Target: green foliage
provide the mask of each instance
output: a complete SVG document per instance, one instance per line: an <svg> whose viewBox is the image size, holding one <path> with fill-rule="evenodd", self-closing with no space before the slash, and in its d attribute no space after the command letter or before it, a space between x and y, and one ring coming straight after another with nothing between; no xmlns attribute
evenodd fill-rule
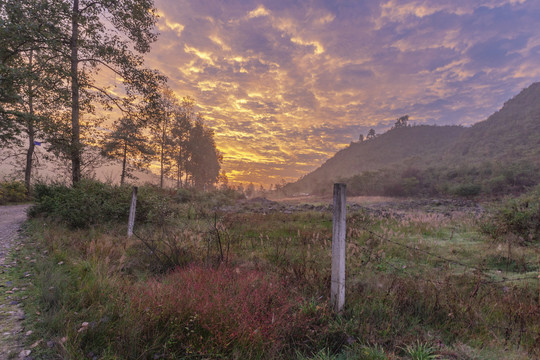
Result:
<svg viewBox="0 0 540 360"><path fill-rule="evenodd" d="M38 261L32 272L39 301L38 308L31 308L28 326L54 329L47 333L38 332L29 344L41 339L67 339L54 349L64 358L84 358L91 352L99 358L174 359L178 358L269 359L435 359L439 353L448 358L475 358L459 354L474 354L479 343L495 354L488 359L526 359L536 356L538 298L536 272L529 281L521 272L536 270L536 251L530 247L514 248L512 257L475 234L475 220L459 212L450 216L415 212L393 216L367 212L348 214L347 300L344 312L338 316L329 310L328 290L330 283L331 216L328 212L261 213L231 212L216 220L211 206L231 199L235 192L216 192L217 201L209 199L206 193L190 190L167 192L151 187L141 187L139 193L156 217L179 216L165 228L160 223L146 223L140 234L157 234L148 241L158 243L158 237L168 238L161 247L145 248L138 238L125 239L125 226L109 223L86 230L68 230L62 224L44 219L29 224L49 252L30 255ZM157 272L153 251L170 256L178 249L178 269ZM224 237L229 237L230 257L215 263L207 253L216 252L216 230ZM37 346L36 351L49 351L44 343ZM468 350L460 350L458 345L466 343ZM162 199L170 201L159 208Z"/></svg>
<svg viewBox="0 0 540 360"><path fill-rule="evenodd" d="M25 186L23 182L13 180L15 181L10 181L0 182L0 205L8 203L12 203L21 202L28 200L27 195L27 191Z"/></svg>
<svg viewBox="0 0 540 360"><path fill-rule="evenodd" d="M18 118L23 127L26 120L30 126L25 130L31 138L34 134L35 112L45 119L54 121L42 129L50 150L72 160L73 182L80 181L82 156L89 134L84 134L84 127L79 120L81 114L95 113L96 103L100 103L107 111L116 106L124 112L145 112L144 106L152 102L157 87L164 82L164 77L151 70L144 69L141 55L150 51L150 44L156 40L155 26L157 14L152 0L83 2L64 0L33 0L29 1L3 1L0 8L2 20L1 43L8 48L0 54L1 73L9 76L14 85L7 89L3 89L0 100L5 97L9 102L6 112L0 111L3 117ZM121 78L123 93L114 92L95 81L96 75L104 65ZM7 132L0 125L0 140L15 138ZM96 126L92 120L89 127Z"/></svg>
<svg viewBox="0 0 540 360"><path fill-rule="evenodd" d="M509 199L499 207L493 216L484 221L481 225L482 230L496 240L502 240L506 236L510 234L517 236L520 242L531 243L540 241L540 186L516 199Z"/></svg>
<svg viewBox="0 0 540 360"><path fill-rule="evenodd" d="M418 341L416 343L411 345L407 345L404 349L404 351L408 357L412 360L431 360L438 359L441 357L435 353L435 349L427 343L422 343Z"/></svg>
<svg viewBox="0 0 540 360"><path fill-rule="evenodd" d="M393 128L397 128L406 127L408 126L409 117L408 114L397 119L395 123Z"/></svg>
<svg viewBox="0 0 540 360"><path fill-rule="evenodd" d="M201 116L195 114L194 108L195 104L193 99L186 97L179 101L173 91L167 87L163 87L160 92L160 97L153 110L155 114L150 121L150 132L155 148L155 160L160 162L160 186L163 187L164 177L168 176L176 181L176 187L189 186L202 190L209 190L213 188L218 179L221 166L222 156L216 147L213 131L204 124Z"/></svg>
<svg viewBox="0 0 540 360"><path fill-rule="evenodd" d="M35 205L30 209L29 216L43 215L67 224L71 228L86 228L94 225L115 222L124 222L128 219L132 193L132 188L128 186L118 186L91 180L84 180L71 187L61 184L36 184L34 188ZM137 200L136 221L162 225L175 219L182 214L191 209L196 213L210 213L217 207L230 204L243 195L232 189L223 189L210 192L204 192L194 189L180 189L176 191L162 189L151 185L139 187ZM192 205L186 206L180 205L188 202Z"/></svg>
<svg viewBox="0 0 540 360"><path fill-rule="evenodd" d="M482 188L481 185L475 184L461 184L452 189L452 193L455 195L468 198L476 196L480 194Z"/></svg>
<svg viewBox="0 0 540 360"><path fill-rule="evenodd" d="M347 346L344 352L346 359L371 360L388 360L388 357L385 351L381 346L377 344L373 345L368 345L356 342L351 345Z"/></svg>
<svg viewBox="0 0 540 360"><path fill-rule="evenodd" d="M84 228L101 223L112 221L126 220L129 214L130 198L130 189L126 187L122 188L117 188L113 186L90 180L84 180L77 184L71 188L64 185L55 184L51 185L39 184L35 184L35 206L31 209L29 215L34 216L40 214L44 214L65 223L71 228Z"/></svg>
<svg viewBox="0 0 540 360"><path fill-rule="evenodd" d="M503 270L507 272L525 273L538 270L538 265L534 265L529 263L522 257L516 259L501 255L493 255L486 258L486 266L499 271Z"/></svg>
<svg viewBox="0 0 540 360"><path fill-rule="evenodd" d="M67 224L71 228L85 228L98 224L121 221L127 221L131 200L132 188L125 186L116 186L91 180L84 180L71 187L60 184L36 184L34 188L35 205L30 209L29 216L43 215ZM165 219L172 212L167 205L171 202L164 193L150 187L142 187L139 191L137 209L137 221L156 221Z"/></svg>
<svg viewBox="0 0 540 360"><path fill-rule="evenodd" d="M223 188L210 191L202 191L195 188L181 188L176 190L174 200L180 203L195 203L208 209L216 208L216 207L224 205L231 205L237 200L243 199L244 195L236 189L230 188Z"/></svg>
<svg viewBox="0 0 540 360"><path fill-rule="evenodd" d="M363 345L360 343L354 343L354 344L347 346L344 351L338 354L334 354L328 349L323 349L316 353L310 356L307 356L300 353L297 354L297 360L344 360L348 359L367 360L387 360L389 359L385 351L381 346L377 345L369 346L371 345Z"/></svg>
<svg viewBox="0 0 540 360"><path fill-rule="evenodd" d="M120 184L123 185L126 177L133 178L132 170L146 168L150 165L151 156L156 154L149 145L146 138L143 134L143 124L137 122L130 118L125 117L116 121L113 125L112 131L102 145L102 154L111 158L117 159L122 161L122 168Z"/></svg>
<svg viewBox="0 0 540 360"><path fill-rule="evenodd" d="M344 354L333 354L327 349L323 349L316 353L311 356L306 356L302 354L301 353L297 354L297 359L300 360L346 360L348 357Z"/></svg>
<svg viewBox="0 0 540 360"><path fill-rule="evenodd" d="M510 165L488 162L477 165L471 165L445 168L441 166L437 167L422 168L422 166L406 167L397 166L392 168L373 171L365 171L358 175L338 180L347 184L347 192L351 195L414 196L418 197L435 196L453 196L469 198L483 195L496 197L505 194L518 194L525 191L535 184L540 183L540 165L523 161ZM326 190L331 189L332 183L320 183L313 190L317 193L322 193Z"/></svg>
<svg viewBox="0 0 540 360"><path fill-rule="evenodd" d="M380 346L376 345L372 346L362 346L360 351L359 358L361 360L386 360L389 358L388 357L385 352Z"/></svg>
<svg viewBox="0 0 540 360"><path fill-rule="evenodd" d="M211 189L218 179L221 167L222 156L216 147L213 130L207 127L200 121L196 121L190 132L190 138L188 144L190 151L190 159L187 164L186 169L191 175L194 187L204 190Z"/></svg>

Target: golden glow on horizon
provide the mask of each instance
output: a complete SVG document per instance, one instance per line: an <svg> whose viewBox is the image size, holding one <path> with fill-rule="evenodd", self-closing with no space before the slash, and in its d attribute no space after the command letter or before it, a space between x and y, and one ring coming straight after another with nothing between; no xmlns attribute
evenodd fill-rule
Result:
<svg viewBox="0 0 540 360"><path fill-rule="evenodd" d="M533 76L540 77L537 58L540 35L524 36L537 31L528 22L492 23L514 10L528 7L535 11L540 8L524 0L473 0L459 3L418 0L383 0L376 2L342 4L275 0L267 2L249 0L224 4L220 1L186 2L158 0L160 37L148 59L151 66L157 68L170 78L169 84L179 97L192 96L206 122L215 132L217 146L224 154L224 168L231 182L265 184L294 180L322 164L325 160L373 127L379 133L389 128L398 116L409 114L415 123L469 123L480 120L495 110L490 91L490 78L505 83L506 89L523 87ZM513 47L514 40L519 38L526 45ZM469 20L480 9L478 23ZM487 59L491 49L496 56ZM529 59L518 64L519 58Z"/></svg>

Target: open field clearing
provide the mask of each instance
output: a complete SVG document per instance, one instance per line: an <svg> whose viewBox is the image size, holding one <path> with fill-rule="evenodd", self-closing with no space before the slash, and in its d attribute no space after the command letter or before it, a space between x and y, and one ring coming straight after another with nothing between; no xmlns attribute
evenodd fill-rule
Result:
<svg viewBox="0 0 540 360"><path fill-rule="evenodd" d="M540 88L539 75L540 1L511 0L433 1L348 1L0 0L0 359L146 360L208 359L307 360L505 360L540 359Z"/></svg>
<svg viewBox="0 0 540 360"><path fill-rule="evenodd" d="M382 212L368 208L348 212L347 223L346 304L342 314L334 314L329 305L332 215L327 209L286 213L279 211L253 211L261 201L236 201L234 192L197 193L191 192L166 192L153 188L139 188L139 205L134 237L125 236L130 189L87 182L79 195L72 189L51 186L38 190L37 206L29 213L35 218L28 223L28 245L15 255L26 262L22 268L13 269L12 277L27 281L23 274L33 274L24 299L26 316L25 327L34 331L27 338L28 346L33 345L33 358L158 359L200 358L319 359L415 359L426 358L457 359L528 359L538 357L539 346L538 250L535 244L506 233L495 239L491 236L495 223L489 203L482 215L468 209L431 212L420 210ZM81 193L85 195L88 208L72 209ZM96 218L94 211L104 215Z"/></svg>

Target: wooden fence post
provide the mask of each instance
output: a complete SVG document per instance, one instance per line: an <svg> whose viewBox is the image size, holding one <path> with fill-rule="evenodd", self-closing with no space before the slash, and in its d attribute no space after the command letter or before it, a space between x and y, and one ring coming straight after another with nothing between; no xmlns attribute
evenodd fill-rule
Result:
<svg viewBox="0 0 540 360"><path fill-rule="evenodd" d="M138 187L134 186L132 195L128 224L128 230L127 234L129 238L133 235L133 231L135 220L136 211L137 195Z"/></svg>
<svg viewBox="0 0 540 360"><path fill-rule="evenodd" d="M333 190L333 219L332 256L331 279L331 304L335 312L338 313L342 311L345 301L345 271L346 245L345 241L346 237L346 184L336 183Z"/></svg>

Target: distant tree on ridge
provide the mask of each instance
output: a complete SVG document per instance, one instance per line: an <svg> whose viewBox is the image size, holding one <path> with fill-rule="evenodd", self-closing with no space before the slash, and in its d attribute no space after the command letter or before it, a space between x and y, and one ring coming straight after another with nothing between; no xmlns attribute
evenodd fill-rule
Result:
<svg viewBox="0 0 540 360"><path fill-rule="evenodd" d="M395 128L407 127L408 125L409 116L407 115L406 115L397 119L394 125L394 129Z"/></svg>

